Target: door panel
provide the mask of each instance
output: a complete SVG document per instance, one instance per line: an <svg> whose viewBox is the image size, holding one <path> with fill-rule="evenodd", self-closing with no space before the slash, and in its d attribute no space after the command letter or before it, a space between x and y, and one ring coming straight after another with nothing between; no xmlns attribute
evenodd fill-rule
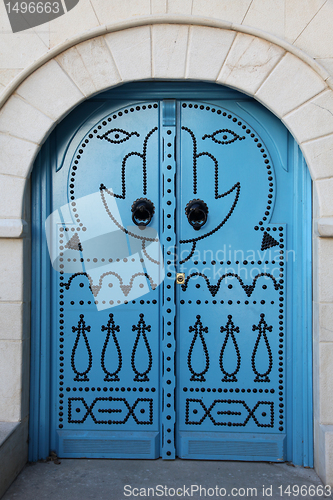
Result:
<svg viewBox="0 0 333 500"><path fill-rule="evenodd" d="M241 109L232 105L227 108L195 102L183 102L181 106L180 172L179 185L178 227L179 271L185 274L184 283L177 286L178 324L178 406L179 456L186 458L200 458L285 460L285 372L285 263L286 223L292 223L290 215L286 219L286 211L275 211L275 196L281 196L286 200L292 196L292 176L282 185L286 171L276 164L277 176L272 160L264 142L253 126L243 119ZM193 200L199 200L208 206L207 220L200 228L192 226L188 216L188 208Z"/></svg>
<svg viewBox="0 0 333 500"><path fill-rule="evenodd" d="M137 457L154 458L159 456L160 403L160 302L158 285L163 278L158 234L160 230L159 208L159 111L157 102L124 107L96 122L80 142L70 161L53 175L53 212L46 225L51 253L55 294L54 309L55 313L54 334L57 339L54 372L54 398L53 402L57 428L57 448L60 456L88 456L133 458ZM135 212L140 219L141 211L133 212L133 207L138 199L149 201L152 212L149 227L140 227L132 222Z"/></svg>
<svg viewBox="0 0 333 500"><path fill-rule="evenodd" d="M60 457L165 458L260 460L279 461L287 459L287 421L291 421L291 390L287 383L287 345L291 346L294 254L294 175L288 135L283 125L254 102L158 99L151 101L116 104L107 102L89 109L89 115L70 125L71 137L59 142L58 157L52 168L50 214L45 225L52 267L51 446Z"/></svg>

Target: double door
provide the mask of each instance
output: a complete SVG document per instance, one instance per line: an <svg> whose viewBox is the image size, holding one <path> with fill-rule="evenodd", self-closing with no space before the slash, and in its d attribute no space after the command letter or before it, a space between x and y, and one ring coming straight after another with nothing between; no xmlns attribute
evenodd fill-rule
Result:
<svg viewBox="0 0 333 500"><path fill-rule="evenodd" d="M294 215L293 208L294 178L286 130L274 117L264 116L255 103L226 100L207 101L162 99L107 105L90 115L63 149L63 159L54 166L51 179L52 205L45 227L52 267L51 398L51 447L61 457L153 458L187 458L279 461L286 459L286 433L289 408L286 360L294 293L292 288Z"/></svg>

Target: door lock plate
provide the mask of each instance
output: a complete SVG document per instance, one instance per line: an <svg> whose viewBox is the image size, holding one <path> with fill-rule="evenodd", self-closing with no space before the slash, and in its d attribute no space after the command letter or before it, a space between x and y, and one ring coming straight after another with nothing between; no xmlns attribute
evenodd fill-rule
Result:
<svg viewBox="0 0 333 500"><path fill-rule="evenodd" d="M176 276L176 283L179 284L183 284L185 280L185 273L177 273Z"/></svg>

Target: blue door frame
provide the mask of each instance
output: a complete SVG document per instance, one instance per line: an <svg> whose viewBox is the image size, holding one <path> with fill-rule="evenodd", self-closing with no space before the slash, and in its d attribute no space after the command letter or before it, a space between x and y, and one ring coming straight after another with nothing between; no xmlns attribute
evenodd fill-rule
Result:
<svg viewBox="0 0 333 500"><path fill-rule="evenodd" d="M269 120L279 121L253 100L244 95L230 89L211 84L186 84L175 82L153 82L155 83L129 84L96 96L74 110L51 135L43 147L36 161L32 176L32 296L31 341L30 446L29 459L33 461L47 457L51 448L50 436L53 423L50 408L50 399L52 372L50 331L52 316L49 292L51 288L51 265L44 232L45 221L51 211L51 170L60 168L59 162L75 145L72 140L77 131L77 123L84 125L88 118L106 103L114 102L115 106L137 100L185 99L211 101L217 100L236 101L263 138L275 162L293 166L294 188L293 213L295 229L288 237L296 256L288 286L289 296L293 296L293 311L288 311L286 330L294 333L287 336L287 358L286 374L288 390L286 403L290 411L286 423L287 444L286 449L286 459L296 464L307 466L313 466L312 393L312 294L311 203L311 179L306 165L298 146L289 134L286 156L282 158L265 126ZM174 127L172 101L170 101L170 112L166 111L162 119L169 128ZM282 128L277 126L276 133ZM164 458L174 458L169 455Z"/></svg>

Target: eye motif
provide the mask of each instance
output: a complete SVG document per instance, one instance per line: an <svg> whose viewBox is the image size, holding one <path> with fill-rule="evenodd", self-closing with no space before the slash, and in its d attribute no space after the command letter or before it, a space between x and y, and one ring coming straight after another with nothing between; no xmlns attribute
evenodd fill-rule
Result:
<svg viewBox="0 0 333 500"><path fill-rule="evenodd" d="M245 136L242 137L237 134L231 130L227 129L220 129L209 135L205 134L202 138L204 140L207 138L211 138L215 143L224 145L226 144L230 144L236 141L237 140L241 140L245 139Z"/></svg>
<svg viewBox="0 0 333 500"><path fill-rule="evenodd" d="M134 135L138 137L141 136L136 131L130 133L122 129L117 128L113 128L101 136L96 136L100 139L104 139L113 144L118 144L122 143L126 141L132 136Z"/></svg>

